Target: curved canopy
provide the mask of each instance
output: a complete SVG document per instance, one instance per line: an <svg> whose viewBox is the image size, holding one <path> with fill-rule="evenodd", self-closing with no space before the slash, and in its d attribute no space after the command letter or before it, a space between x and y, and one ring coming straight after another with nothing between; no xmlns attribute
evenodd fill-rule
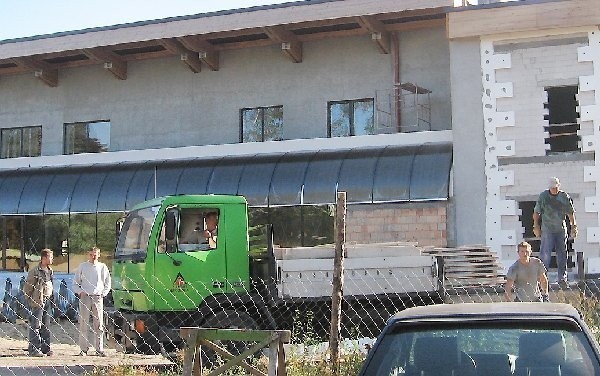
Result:
<svg viewBox="0 0 600 376"><path fill-rule="evenodd" d="M437 200L447 199L452 158L451 143L411 146L390 146L378 148L368 148L239 157L223 157L215 159L194 159L171 161L154 161L141 164L121 164L96 166L31 169L0 173L0 215L56 213L85 213L125 211L141 201L156 197L173 194L229 194L245 196L250 206L316 205L335 203L336 191L347 191L347 203L362 203Z"/></svg>

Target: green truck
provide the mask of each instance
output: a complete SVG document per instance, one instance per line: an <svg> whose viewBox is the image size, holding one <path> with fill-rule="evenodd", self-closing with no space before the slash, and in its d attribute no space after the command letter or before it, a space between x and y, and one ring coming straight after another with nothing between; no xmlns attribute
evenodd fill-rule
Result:
<svg viewBox="0 0 600 376"><path fill-rule="evenodd" d="M112 274L113 278L112 295L115 308L107 309L106 326L108 337L117 341L128 351L166 351L180 345L179 327L194 326L226 328L290 329L299 316L312 321L312 327L327 329L332 289L333 247L295 248L280 248L274 245L271 226L248 228L248 206L244 197L221 195L178 195L158 198L138 204L119 222ZM421 252L416 247L404 244L348 245L345 263L345 274L343 327L376 332L382 328L390 314L404 307L442 301L441 269L435 257Z"/></svg>

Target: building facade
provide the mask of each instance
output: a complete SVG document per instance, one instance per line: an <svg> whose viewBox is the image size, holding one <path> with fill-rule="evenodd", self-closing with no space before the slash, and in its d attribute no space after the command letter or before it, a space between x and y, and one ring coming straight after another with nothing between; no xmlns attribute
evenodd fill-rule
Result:
<svg viewBox="0 0 600 376"><path fill-rule="evenodd" d="M595 132L598 72L598 13L582 11L575 27L559 17L559 13L592 7L593 1L526 1L473 5L440 0L417 1L311 0L10 40L0 42L0 205L3 269L21 269L41 247L62 248L57 265L68 272L94 243L109 252L114 243L114 221L135 203L158 195L184 193L225 193L246 195L251 207L251 222L273 221L281 245L314 245L333 241L331 208L337 191L348 191L348 242L409 241L425 246L489 245L507 265L516 258L513 249L522 238L531 239L530 207L549 176L558 175L575 200L580 233L574 247L585 252L589 273L598 273L600 254L595 239L599 221L595 203ZM565 103L576 94L568 109L554 103Z"/></svg>

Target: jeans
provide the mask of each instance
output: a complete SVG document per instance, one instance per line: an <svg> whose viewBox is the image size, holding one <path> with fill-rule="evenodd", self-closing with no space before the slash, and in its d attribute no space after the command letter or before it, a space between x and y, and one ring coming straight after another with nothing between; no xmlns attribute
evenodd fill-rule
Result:
<svg viewBox="0 0 600 376"><path fill-rule="evenodd" d="M556 250L556 259L558 271L558 282L567 281L567 273L566 269L567 259L567 248L566 246L567 236L565 231L554 233L546 231L542 231L540 250L540 257L546 268L548 270L550 266L551 256L552 251Z"/></svg>
<svg viewBox="0 0 600 376"><path fill-rule="evenodd" d="M51 303L50 299L46 299L43 307L35 307L31 309L31 314L29 318L29 343L28 350L29 354L39 354L40 352L45 354L50 351L50 333L49 329L51 308Z"/></svg>

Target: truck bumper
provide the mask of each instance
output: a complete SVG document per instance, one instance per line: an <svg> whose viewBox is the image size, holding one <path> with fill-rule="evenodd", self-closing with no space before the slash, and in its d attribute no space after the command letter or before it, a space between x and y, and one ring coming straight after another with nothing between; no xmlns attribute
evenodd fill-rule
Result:
<svg viewBox="0 0 600 376"><path fill-rule="evenodd" d="M123 348L125 352L146 352L150 351L154 352L158 349L160 342L159 327L153 314L149 313L121 312L115 309L105 311L105 328L109 342L116 342Z"/></svg>

